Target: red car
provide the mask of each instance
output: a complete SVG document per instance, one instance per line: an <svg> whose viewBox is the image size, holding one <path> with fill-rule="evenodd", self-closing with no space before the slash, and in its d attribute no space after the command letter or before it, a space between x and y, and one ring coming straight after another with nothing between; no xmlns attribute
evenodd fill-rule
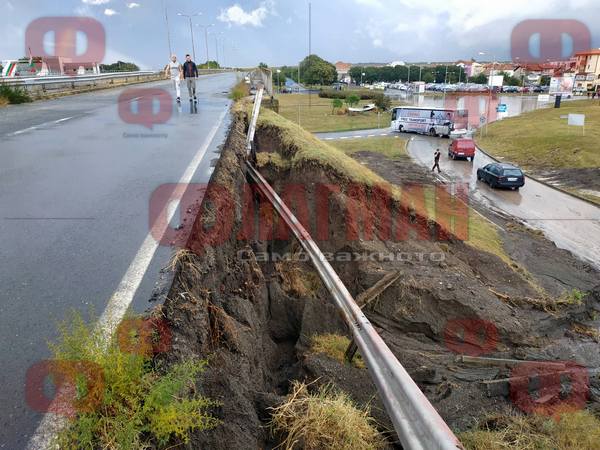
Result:
<svg viewBox="0 0 600 450"><path fill-rule="evenodd" d="M462 158L466 159L469 158L473 161L475 154L476 148L473 139L467 138L460 138L452 141L449 146L448 151L448 156L453 159Z"/></svg>

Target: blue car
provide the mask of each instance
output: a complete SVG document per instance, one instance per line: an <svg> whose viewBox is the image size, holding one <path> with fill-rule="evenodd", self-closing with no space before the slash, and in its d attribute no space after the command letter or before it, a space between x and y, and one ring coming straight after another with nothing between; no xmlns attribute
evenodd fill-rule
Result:
<svg viewBox="0 0 600 450"><path fill-rule="evenodd" d="M525 176L520 168L511 164L503 163L491 163L477 170L477 179L485 182L489 184L491 188L505 187L517 190L525 185Z"/></svg>

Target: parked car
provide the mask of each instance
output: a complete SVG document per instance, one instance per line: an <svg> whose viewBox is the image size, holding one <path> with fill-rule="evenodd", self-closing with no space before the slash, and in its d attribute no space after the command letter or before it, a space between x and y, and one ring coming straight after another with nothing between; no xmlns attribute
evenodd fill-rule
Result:
<svg viewBox="0 0 600 450"><path fill-rule="evenodd" d="M453 140L450 144L448 150L448 156L453 159L461 158L473 160L475 155L476 147L473 139L469 138L459 138Z"/></svg>
<svg viewBox="0 0 600 450"><path fill-rule="evenodd" d="M477 179L485 182L489 184L491 188L504 187L518 190L519 188L524 186L525 182L525 177L521 169L515 165L504 163L491 163L477 170Z"/></svg>

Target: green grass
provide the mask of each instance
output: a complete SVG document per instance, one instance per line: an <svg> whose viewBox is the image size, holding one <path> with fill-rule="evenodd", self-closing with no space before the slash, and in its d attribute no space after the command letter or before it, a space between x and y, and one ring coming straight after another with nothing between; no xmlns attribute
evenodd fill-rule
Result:
<svg viewBox="0 0 600 450"><path fill-rule="evenodd" d="M287 119L298 124L298 120L301 126L306 130L312 132L330 132L378 128L387 128L390 126L391 116L390 112L381 113L379 118L377 112L372 111L364 113L356 113L353 115L332 113L332 99L320 98L316 93L311 96L311 106L309 106L309 96L306 94L283 94L277 96L279 103L279 113ZM372 103L369 99L359 102L360 106Z"/></svg>
<svg viewBox="0 0 600 450"><path fill-rule="evenodd" d="M311 341L311 346L310 351L316 353L322 353L334 359L343 364L346 364L345 356L345 352L350 343L350 339L345 336L334 334L322 334L312 336ZM356 367L361 368L365 368L365 365L360 355L357 353L352 360L352 364Z"/></svg>
<svg viewBox="0 0 600 450"><path fill-rule="evenodd" d="M268 109L262 109L256 126L267 134L277 135L282 147L279 150L279 157L259 158L259 164L271 162L280 168L300 170L311 167L324 169L329 173L333 174L344 180L369 186L389 186L394 198L402 203L406 204L409 200L402 197L402 191L400 187L394 186L362 164L347 155L341 150L324 142L302 128L278 114ZM508 264L512 263L510 258L503 249L502 242L497 230L492 223L473 211L469 211L469 234L466 243L478 249L497 255ZM434 208L430 204L425 206L425 210L416 212L424 217L434 218L431 213Z"/></svg>
<svg viewBox="0 0 600 450"><path fill-rule="evenodd" d="M58 434L57 443L62 448L99 448L121 450L163 447L172 441L187 442L189 431L213 428L219 422L206 412L217 403L192 392L197 378L205 369L206 362L189 360L172 366L166 370L160 370L154 367L147 340L152 339L152 335L125 330L120 340L116 338L106 345L101 334L85 323L76 312L59 326L60 340L49 346L59 367L51 375L74 377L77 407L67 427ZM91 384L86 376L81 376L73 369L72 363L91 365L97 377Z"/></svg>
<svg viewBox="0 0 600 450"><path fill-rule="evenodd" d="M520 116L501 120L490 124L488 137L476 138L483 149L496 156L501 156L507 161L515 162L529 170L573 168L600 168L600 129L597 125L600 121L600 107L598 102L589 100L563 102L560 109L548 108L526 113ZM582 127L567 126L567 120L560 117L572 113L586 114L586 125L585 136L582 135Z"/></svg>
<svg viewBox="0 0 600 450"><path fill-rule="evenodd" d="M587 411L579 411L575 412L564 412L556 417L532 416L501 416L490 418L473 430L457 434L466 450L506 450L510 449L521 450L594 450L599 449L600 435L600 420Z"/></svg>
<svg viewBox="0 0 600 450"><path fill-rule="evenodd" d="M33 101L27 91L19 88L13 88L9 86L2 85L0 88L0 104L19 104Z"/></svg>
<svg viewBox="0 0 600 450"><path fill-rule="evenodd" d="M390 159L399 159L408 156L406 147L408 141L404 138L397 136L384 136L380 137L376 137L359 139L337 140L331 144L348 155L351 155L357 152L364 151L379 153Z"/></svg>

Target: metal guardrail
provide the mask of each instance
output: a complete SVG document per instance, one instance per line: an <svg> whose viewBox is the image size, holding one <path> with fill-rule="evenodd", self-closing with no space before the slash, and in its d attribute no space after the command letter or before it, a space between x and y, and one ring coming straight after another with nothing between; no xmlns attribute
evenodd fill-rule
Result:
<svg viewBox="0 0 600 450"><path fill-rule="evenodd" d="M33 85L53 84L78 82L95 81L110 79L128 78L138 76L160 75L160 72L146 71L141 71L139 72L130 72L108 73L89 75L67 76L28 77L16 77L4 78L0 77L0 84L12 86Z"/></svg>
<svg viewBox="0 0 600 450"><path fill-rule="evenodd" d="M296 237L309 256L320 277L333 297L345 320L352 331L357 346L368 368L404 449L409 450L454 450L463 448L456 437L379 335L353 298L335 271L306 230L264 178L260 174L248 159L246 165L248 174L262 194L267 198ZM257 95L249 132L253 136L262 97Z"/></svg>

